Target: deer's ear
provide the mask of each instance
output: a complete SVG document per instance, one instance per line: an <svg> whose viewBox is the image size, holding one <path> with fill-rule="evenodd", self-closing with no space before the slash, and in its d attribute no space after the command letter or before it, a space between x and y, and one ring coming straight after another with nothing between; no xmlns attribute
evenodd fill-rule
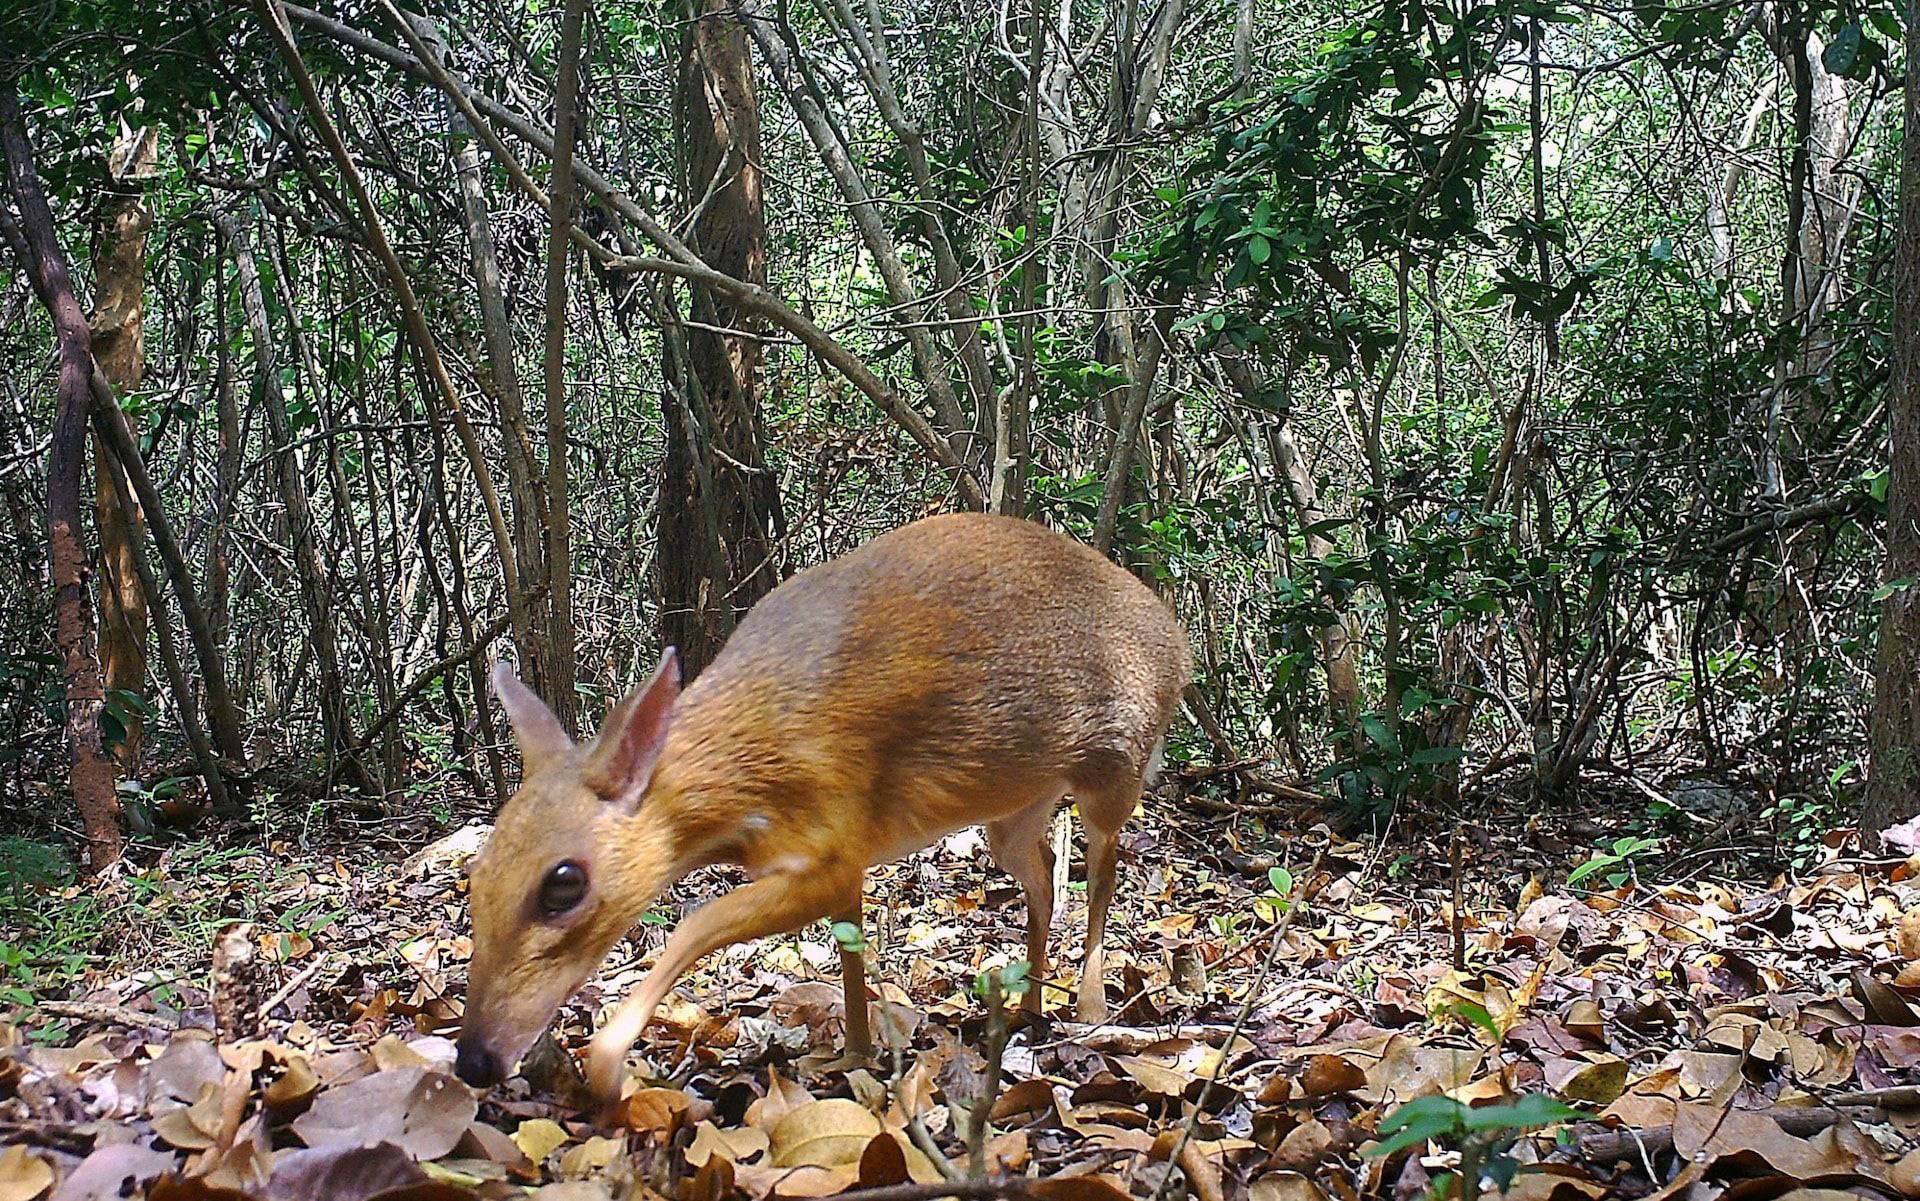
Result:
<svg viewBox="0 0 1920 1201"><path fill-rule="evenodd" d="M649 681L629 694L611 713L597 737L582 774L583 783L609 802L633 809L639 806L665 743L675 701L680 693L680 673L675 648L668 647Z"/></svg>
<svg viewBox="0 0 1920 1201"><path fill-rule="evenodd" d="M544 764L572 748L573 742L548 706L530 689L518 679L509 665L498 661L491 672L491 684L507 715L523 757L523 776L532 776Z"/></svg>

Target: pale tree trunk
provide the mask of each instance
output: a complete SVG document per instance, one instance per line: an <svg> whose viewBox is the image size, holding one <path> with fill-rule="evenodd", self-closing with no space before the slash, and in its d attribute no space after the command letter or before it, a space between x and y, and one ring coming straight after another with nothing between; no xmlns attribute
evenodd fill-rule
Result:
<svg viewBox="0 0 1920 1201"><path fill-rule="evenodd" d="M343 678L338 659L333 609L300 448L296 445L280 381L279 361L258 267L245 227L224 213L216 213L213 220L235 263L243 312L254 344L255 384L268 420L296 578L319 669L317 696L328 750L340 756L356 786L369 795L378 795L379 787L353 751L354 741Z"/></svg>
<svg viewBox="0 0 1920 1201"><path fill-rule="evenodd" d="M922 290L912 279L888 224L888 218L818 97L824 94L807 75L807 63L784 42L763 3L746 8L746 21L754 43L847 205L850 216L884 283L890 304L898 311L917 375L927 392L941 431L971 465L981 456L964 443L976 424L965 413L951 375L928 326L928 306L919 298Z"/></svg>
<svg viewBox="0 0 1920 1201"><path fill-rule="evenodd" d="M1731 212L1741 184L1748 171L1746 155L1756 136L1761 120L1773 106L1778 84L1769 78L1760 86L1741 123L1730 149L1729 161L1718 182L1708 188L1706 199L1706 225L1714 249L1711 272L1715 278L1729 278L1736 249Z"/></svg>
<svg viewBox="0 0 1920 1201"><path fill-rule="evenodd" d="M65 734L70 756L69 783L86 839L88 871L99 872L121 856L122 842L112 763L101 745L100 720L103 693L87 579L91 573L82 528L81 492L94 365L90 331L73 289L65 257L56 239L54 219L37 176L15 86L0 86L0 146L4 147L9 183L19 223L15 240L24 243L24 259L36 293L53 318L59 350L57 405L48 466L48 531L56 626L55 636L65 680Z"/></svg>
<svg viewBox="0 0 1920 1201"><path fill-rule="evenodd" d="M90 320L95 360L117 395L139 388L144 369L144 255L151 219L138 188L153 168L156 142L153 128L131 131L124 128L110 158L112 185L120 189L106 207L95 258L95 305ZM135 557L143 516L125 481L112 478L119 469L104 442L95 435L95 520L101 548L100 653L105 690L142 697L146 694L148 600ZM123 737L112 749L122 778L138 778L144 719L137 707L120 708Z"/></svg>
<svg viewBox="0 0 1920 1201"><path fill-rule="evenodd" d="M1313 472L1300 449L1289 417L1283 417L1265 424L1269 453L1284 485L1292 511L1302 531L1308 556L1316 560L1328 560L1337 549L1323 528L1329 517L1321 502ZM1350 726L1360 709L1360 691L1349 615L1329 596L1325 596L1333 620L1314 632L1325 678L1330 721L1339 726ZM1252 400L1263 391L1250 366L1239 355L1220 355L1224 375L1244 399Z"/></svg>
<svg viewBox="0 0 1920 1201"><path fill-rule="evenodd" d="M1121 277L1115 257L1136 163L1131 148L1150 126L1185 10L1185 0L1172 0L1154 9L1144 28L1138 26L1138 0L1120 0L1113 32L1115 55L1109 85L1110 126L1105 160L1092 172L1089 225L1093 229L1081 264L1088 307L1096 322L1092 345L1097 362L1117 369L1121 380L1103 394L1100 415L1114 435L1104 467L1104 490L1095 525L1094 545L1109 552L1117 535L1117 518L1127 499L1134 446L1172 322L1169 309L1178 305L1172 300L1157 322L1143 326L1129 283Z"/></svg>
<svg viewBox="0 0 1920 1201"><path fill-rule="evenodd" d="M1920 815L1920 586L1911 582L1920 578L1920 77L1910 65L1920 63L1920 0L1908 0L1905 26L1907 73L1893 312L1893 365L1886 398L1892 423L1888 510L1886 581L1908 581L1887 597L1882 619L1874 701L1870 726L1870 776L1861 829L1868 836Z"/></svg>
<svg viewBox="0 0 1920 1201"><path fill-rule="evenodd" d="M546 508L538 466L533 455L490 218L477 143L469 137L456 152L455 161L485 341L487 373L500 413L510 493L513 499L513 533L523 593L531 595L540 584L545 571ZM538 692L546 691L548 651L545 644L550 611L544 606L529 606L530 642L519 647L521 679Z"/></svg>
<svg viewBox="0 0 1920 1201"><path fill-rule="evenodd" d="M672 373L680 399L670 415L660 508L660 553L656 558L664 641L679 648L683 673L689 680L712 661L742 612L774 587L780 576L776 555L783 522L776 481L766 466L760 412L759 321L716 292L696 285L691 288L694 322L684 330L684 359ZM725 5L704 0L701 14L683 29L677 103L686 196L703 207L693 225L693 248L706 262L735 279L766 285L765 233L758 109L747 33Z"/></svg>

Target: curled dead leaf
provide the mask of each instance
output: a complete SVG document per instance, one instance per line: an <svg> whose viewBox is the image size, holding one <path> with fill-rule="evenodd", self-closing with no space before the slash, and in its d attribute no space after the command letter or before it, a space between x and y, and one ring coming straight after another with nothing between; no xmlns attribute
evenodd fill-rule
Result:
<svg viewBox="0 0 1920 1201"><path fill-rule="evenodd" d="M858 1183L860 1188L877 1188L906 1183L909 1178L905 1154L901 1144L888 1133L879 1133L869 1140L858 1161Z"/></svg>
<svg viewBox="0 0 1920 1201"><path fill-rule="evenodd" d="M1310 1058L1298 1081L1301 1094L1307 1097L1321 1097L1358 1091L1367 1085L1367 1075L1364 1069L1343 1056L1331 1054L1317 1054ZM1284 1090L1278 1099L1285 1100Z"/></svg>
<svg viewBox="0 0 1920 1201"><path fill-rule="evenodd" d="M1129 1194L1123 1184L1111 1176L1091 1174L1076 1176L1059 1176L1035 1182L1029 1186L1029 1192L1045 1201L1128 1201Z"/></svg>
<svg viewBox="0 0 1920 1201"><path fill-rule="evenodd" d="M696 1126L694 1138L685 1153L687 1162L695 1168L703 1167L711 1158L717 1156L735 1164L748 1162L767 1151L771 1140L766 1132L754 1127L726 1130L718 1128L711 1122L703 1121Z"/></svg>
<svg viewBox="0 0 1920 1201"><path fill-rule="evenodd" d="M52 1169L47 1163L23 1145L15 1144L0 1154L0 1201L34 1201L50 1188L54 1180Z"/></svg>
<svg viewBox="0 0 1920 1201"><path fill-rule="evenodd" d="M595 1136L569 1149L561 1156L559 1171L562 1176L569 1179L581 1179L604 1170L624 1155L624 1140Z"/></svg>

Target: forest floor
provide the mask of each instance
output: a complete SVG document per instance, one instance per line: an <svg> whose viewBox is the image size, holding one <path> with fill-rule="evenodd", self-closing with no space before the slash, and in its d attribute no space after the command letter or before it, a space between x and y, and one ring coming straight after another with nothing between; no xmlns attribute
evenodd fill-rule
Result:
<svg viewBox="0 0 1920 1201"><path fill-rule="evenodd" d="M1694 853L1599 823L1496 804L1470 826L1347 840L1289 819L1159 796L1126 834L1106 972L1114 1022L1092 1028L1066 1021L1068 992L1047 989L1048 1022L1015 1021L993 1066L996 1022L978 984L1019 953L1024 906L971 831L869 877L869 953L894 1047L865 1068L838 1063L837 950L824 926L716 953L701 964L647 1033L618 1126L599 1127L582 1111L574 1061L597 1011L638 978L679 914L731 884L723 872L701 872L673 891L507 1085L481 1095L448 1077L470 945L459 861L482 829L465 826L423 855L424 827L337 838L254 833L238 847L186 841L87 886L16 882L0 918L0 1201L131 1196L241 1198L663 1197L681 1201L844 1195L879 1201L998 1195L1064 1201L1265 1201L1446 1195L1460 1172L1518 1198L1920 1196L1920 861L1865 859L1843 838L1804 871L1760 878L1725 853ZM1070 989L1084 924L1083 886L1069 878L1055 929L1056 985Z"/></svg>

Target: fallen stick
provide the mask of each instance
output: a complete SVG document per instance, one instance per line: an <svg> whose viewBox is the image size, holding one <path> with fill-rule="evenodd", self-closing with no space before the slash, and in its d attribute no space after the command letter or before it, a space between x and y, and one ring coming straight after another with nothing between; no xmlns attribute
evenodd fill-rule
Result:
<svg viewBox="0 0 1920 1201"><path fill-rule="evenodd" d="M258 1012L259 1020L263 1022L268 1019L272 1010L282 1004L299 988L313 979L325 963L327 956L323 951L307 967L290 979L260 1006Z"/></svg>
<svg viewBox="0 0 1920 1201"><path fill-rule="evenodd" d="M1584 1128L1576 1137L1581 1158L1601 1162L1638 1159L1643 1152L1649 1156L1669 1150L1673 1147L1673 1131L1670 1125L1634 1129L1612 1130L1583 1123ZM1818 1108L1778 1108L1762 1111L1787 1134L1803 1137L1819 1133L1844 1119L1859 1122L1870 1122L1885 1116L1886 1108L1870 1103Z"/></svg>
<svg viewBox="0 0 1920 1201"><path fill-rule="evenodd" d="M42 1000L34 1006L38 1012L79 1021L137 1029L153 1026L171 1026L176 1024L156 1013L142 1012L114 1004L78 1001Z"/></svg>

